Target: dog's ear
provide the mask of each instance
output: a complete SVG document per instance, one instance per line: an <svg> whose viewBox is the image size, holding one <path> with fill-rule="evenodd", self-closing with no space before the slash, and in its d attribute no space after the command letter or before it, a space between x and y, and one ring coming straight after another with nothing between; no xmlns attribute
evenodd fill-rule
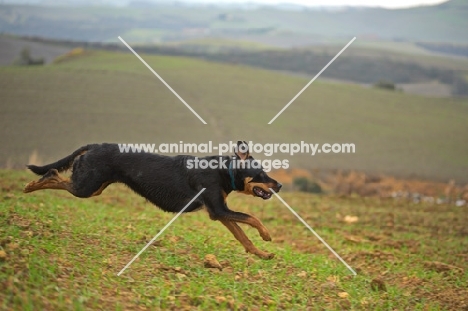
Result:
<svg viewBox="0 0 468 311"><path fill-rule="evenodd" d="M245 160L249 158L249 154L248 145L245 141L238 141L237 144L237 149L235 153L238 158L242 160Z"/></svg>

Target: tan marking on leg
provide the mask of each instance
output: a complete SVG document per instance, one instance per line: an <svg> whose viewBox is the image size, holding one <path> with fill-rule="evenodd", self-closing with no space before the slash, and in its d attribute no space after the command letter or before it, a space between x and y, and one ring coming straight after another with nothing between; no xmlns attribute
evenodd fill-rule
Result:
<svg viewBox="0 0 468 311"><path fill-rule="evenodd" d="M272 259L275 255L271 253L267 253L256 248L255 246L249 239L240 227L234 222L227 220L220 220L230 231L234 236L244 247L246 251L247 252L251 253L263 259Z"/></svg>
<svg viewBox="0 0 468 311"><path fill-rule="evenodd" d="M53 189L66 190L73 194L73 190L71 181L67 177L67 179L59 175L57 170L53 170L52 173L48 173L43 177L37 181L33 181L27 184L24 190L24 193L27 193L39 190L48 189Z"/></svg>
<svg viewBox="0 0 468 311"><path fill-rule="evenodd" d="M235 222L239 222L247 224L257 229L259 233L263 240L267 241L271 241L272 240L267 228L263 225L259 219L253 216L247 214L248 218L244 220L236 219L228 219L231 221ZM223 191L222 193L224 198L224 203L226 203L227 194ZM213 218L212 218L214 220L218 220Z"/></svg>
<svg viewBox="0 0 468 311"><path fill-rule="evenodd" d="M260 220L253 216L247 214L248 218L246 219L228 219L231 221L243 223L247 224L257 229L259 233L263 240L267 241L271 241L271 237L269 233L267 228L262 224Z"/></svg>
<svg viewBox="0 0 468 311"><path fill-rule="evenodd" d="M113 182L106 182L102 184L100 188L91 195L91 197L93 196L97 196L101 194L103 191L104 190Z"/></svg>

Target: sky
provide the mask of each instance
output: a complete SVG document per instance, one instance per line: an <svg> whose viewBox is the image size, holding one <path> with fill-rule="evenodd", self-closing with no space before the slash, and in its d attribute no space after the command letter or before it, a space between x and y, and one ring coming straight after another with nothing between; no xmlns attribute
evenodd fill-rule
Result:
<svg viewBox="0 0 468 311"><path fill-rule="evenodd" d="M195 2L212 3L244 3L248 2L251 3L274 4L284 4L288 3L295 4L300 4L310 6L375 6L389 8L399 8L416 6L421 5L432 5L446 2L446 0L327 0L259 0L185 0L185 2L190 2L197 3Z"/></svg>
<svg viewBox="0 0 468 311"><path fill-rule="evenodd" d="M366 6L390 8L403 8L421 5L433 5L448 1L446 0L367 0L289 0L94 0L66 0L65 2L78 4L86 2L87 3L96 3L116 5L124 5L130 2L135 1L151 2L155 3L162 2L177 2L177 1L189 3L203 3L226 4L232 3L245 4L247 3L252 4L299 4L313 7L316 6ZM44 2L44 0L0 0L0 3L39 3ZM60 4L61 0L53 1L45 1L51 3Z"/></svg>

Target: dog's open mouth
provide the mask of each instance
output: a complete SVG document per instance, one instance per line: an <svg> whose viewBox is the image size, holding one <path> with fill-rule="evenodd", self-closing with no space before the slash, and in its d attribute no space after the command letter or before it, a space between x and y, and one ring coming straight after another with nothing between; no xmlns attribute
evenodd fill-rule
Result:
<svg viewBox="0 0 468 311"><path fill-rule="evenodd" d="M259 187L254 187L253 190L254 194L258 197L260 197L264 199L265 200L271 198L272 194L271 193L264 190Z"/></svg>

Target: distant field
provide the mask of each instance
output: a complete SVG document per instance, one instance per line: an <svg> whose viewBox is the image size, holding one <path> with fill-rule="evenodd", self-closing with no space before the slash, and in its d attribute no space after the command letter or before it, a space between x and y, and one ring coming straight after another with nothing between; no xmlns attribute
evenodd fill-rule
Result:
<svg viewBox="0 0 468 311"><path fill-rule="evenodd" d="M12 65L15 60L19 57L20 53L23 49L27 49L30 51L30 55L34 58L43 58L46 63L50 63L57 57L68 52L70 48L62 46L43 43L37 42L32 42L28 40L24 40L17 38L0 35L0 65L3 66L8 65Z"/></svg>
<svg viewBox="0 0 468 311"><path fill-rule="evenodd" d="M430 178L445 181L453 177L458 182L468 182L468 146L466 142L468 107L468 101L448 98L430 98L342 84L315 82L271 125L266 124L309 80L241 66L218 64L186 58L143 55L147 61L209 124L204 125L145 67L131 54L103 52L95 51L50 66L29 68L0 67L0 132L0 164L5 167L22 167L30 161L47 162L66 155L83 144L94 142L159 143L222 141L243 139L258 142L266 142L355 143L357 153L350 155L291 156L279 154L277 158L290 160L291 165L309 168L336 169L354 169L400 176Z"/></svg>
<svg viewBox="0 0 468 311"><path fill-rule="evenodd" d="M450 56L425 52L414 43L406 42L392 42L380 40L368 41L358 38L352 46L341 56L322 74L320 78L325 78L372 85L383 80L392 82L396 84L415 84L418 89L414 94L433 96L468 96L468 85L463 77L468 70L468 58ZM326 44L320 44L316 42L311 46L304 48L286 49L274 48L249 41L237 40L225 40L217 38L182 41L175 43L134 45L139 51L151 54L185 56L232 64L241 64L270 70L287 71L314 76L318 72L341 50L345 42L333 42ZM120 45L112 46L98 45L96 49L116 49ZM430 86L436 82L445 85L443 89ZM419 88L417 84L426 85L428 88ZM411 91L416 88L404 88Z"/></svg>
<svg viewBox="0 0 468 311"><path fill-rule="evenodd" d="M211 221L205 211L182 215L120 276L116 275L174 215L162 212L123 186L113 184L99 197L83 200L59 191L44 191L22 194L24 184L36 177L31 173L0 170L0 310L227 310L448 310L459 311L468 308L468 247L467 230L468 214L460 207L422 204L416 205L396 201L379 203L375 200L344 199L295 193L279 193L358 273L355 278L275 197L267 201L238 194L229 195L228 204L232 209L252 213L261 219L272 235L273 242L263 242L255 230L244 226L246 233L259 248L276 254L275 259L264 261L245 253L242 247L221 223ZM216 255L223 270L204 268L203 259L208 254ZM350 215L354 217L354 223L346 222Z"/></svg>
<svg viewBox="0 0 468 311"><path fill-rule="evenodd" d="M277 49L272 46L266 45L252 41L244 40L225 39L219 38L208 38L185 40L177 42L165 43L164 46L171 46L182 47L187 49L191 48L195 50L202 50L210 52L217 52L219 51L236 49L243 50L256 50Z"/></svg>
<svg viewBox="0 0 468 311"><path fill-rule="evenodd" d="M439 5L393 10L378 8L352 8L340 10L318 10L303 8L296 10L285 10L278 7L252 7L248 9L238 6L227 7L223 6L189 5L164 1L151 5L133 2L130 6L118 7L99 5L78 6L56 5L0 5L0 28L6 33L99 42L108 41L116 42L118 35L127 34L130 39L140 42L168 42L213 36L242 39L283 47L303 46L318 42L326 43L339 39L356 36L363 38L406 41L468 43L466 16L466 2L462 0L451 0Z"/></svg>
<svg viewBox="0 0 468 311"><path fill-rule="evenodd" d="M442 69L446 69L468 71L468 58L451 56L433 53L425 50L417 46L413 43L407 42L394 42L379 40L371 41L359 38L353 43L352 48L347 50L345 55L351 57L364 57L370 60L388 60L407 63L416 64L426 67L430 67ZM317 45L306 48L315 52L327 53L338 51L342 48L343 44L335 44Z"/></svg>

